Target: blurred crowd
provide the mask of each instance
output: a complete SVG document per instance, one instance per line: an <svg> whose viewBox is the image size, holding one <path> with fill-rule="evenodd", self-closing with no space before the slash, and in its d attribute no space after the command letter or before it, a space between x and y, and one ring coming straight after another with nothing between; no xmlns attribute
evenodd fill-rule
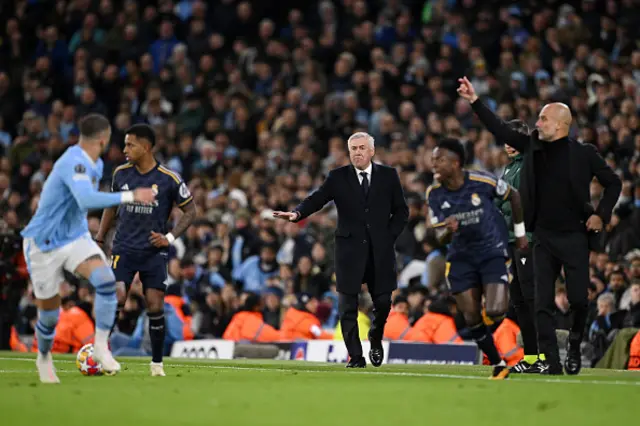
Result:
<svg viewBox="0 0 640 426"><path fill-rule="evenodd" d="M157 159L187 180L198 210L198 220L172 248L170 293L182 300L181 312L189 318L194 337L221 336L234 313L243 306L249 291L260 296L264 320L278 329L285 309L298 304L301 292L319 301L314 313L326 328L336 327L337 301L333 271L333 233L337 213L330 207L298 224L273 221L272 210L289 210L321 183L330 169L347 164L346 140L354 131L365 130L375 137L376 161L398 168L410 209L409 226L396 242L400 293L408 298L410 323L416 322L433 302L447 297L443 259L446 251L425 227L425 190L432 181L431 154L437 139L446 136L462 139L468 153L468 167L500 175L509 161L500 142L479 125L468 104L456 95L457 78L467 75L483 100L504 119L521 118L532 125L541 106L550 101L567 102L575 116L571 136L595 146L624 181L623 191L604 238L607 254L593 254L590 293L593 305L590 338L627 325L639 327L640 235L640 3L636 0L528 1L468 0L181 0L7 0L0 3L0 204L3 232L21 230L35 209L43 183L57 158L78 139L77 120L89 113L106 114L112 121L114 136L106 153L102 188L108 188L113 169L123 162L123 130L137 122L149 122L157 131ZM132 333L144 302L133 294L119 320L119 327ZM28 288L21 299L16 330L29 335L34 312ZM567 302L561 279L557 288L558 323L564 325ZM82 285L72 277L68 300L83 301ZM91 213L90 231L98 231L100 212ZM595 181L590 192L597 204L601 189Z"/></svg>

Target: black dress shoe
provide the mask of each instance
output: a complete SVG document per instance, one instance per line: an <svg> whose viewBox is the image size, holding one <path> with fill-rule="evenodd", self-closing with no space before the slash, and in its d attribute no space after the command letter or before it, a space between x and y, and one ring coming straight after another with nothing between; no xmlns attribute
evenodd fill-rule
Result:
<svg viewBox="0 0 640 426"><path fill-rule="evenodd" d="M371 346L369 353L369 357L371 364L375 367L380 367L382 364L384 356L384 350L382 345L382 341L378 340L370 340Z"/></svg>
<svg viewBox="0 0 640 426"><path fill-rule="evenodd" d="M357 359L352 359L347 363L346 368L365 368L366 366L366 362L364 358L365 357L361 357Z"/></svg>
<svg viewBox="0 0 640 426"><path fill-rule="evenodd" d="M576 375L580 372L581 368L581 354L580 341L576 341L568 340L567 354L564 365L565 370L566 374L571 375Z"/></svg>

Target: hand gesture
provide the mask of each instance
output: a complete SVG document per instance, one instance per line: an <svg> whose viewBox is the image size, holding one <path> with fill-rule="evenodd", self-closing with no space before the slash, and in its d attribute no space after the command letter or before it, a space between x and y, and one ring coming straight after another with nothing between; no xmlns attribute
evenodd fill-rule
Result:
<svg viewBox="0 0 640 426"><path fill-rule="evenodd" d="M165 236L165 235L152 231L151 230L151 236L149 237L149 241L154 247L161 248L170 246L169 242Z"/></svg>
<svg viewBox="0 0 640 426"><path fill-rule="evenodd" d="M457 219L453 216L450 216L445 219L445 225L446 229L453 233L457 232L457 231L459 227L459 223Z"/></svg>
<svg viewBox="0 0 640 426"><path fill-rule="evenodd" d="M296 212L288 212L276 211L272 213L275 218L277 218L287 220L291 222L296 221L299 216L300 215Z"/></svg>
<svg viewBox="0 0 640 426"><path fill-rule="evenodd" d="M466 76L457 80L460 85L457 90L457 92L461 97L465 99L471 103L475 102L478 98L474 88Z"/></svg>

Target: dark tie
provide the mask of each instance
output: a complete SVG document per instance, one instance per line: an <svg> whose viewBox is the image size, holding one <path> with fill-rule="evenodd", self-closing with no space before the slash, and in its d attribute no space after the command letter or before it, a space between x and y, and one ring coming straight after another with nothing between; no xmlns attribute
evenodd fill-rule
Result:
<svg viewBox="0 0 640 426"><path fill-rule="evenodd" d="M369 187L369 182L367 177L367 173L363 171L359 174L362 176L362 186L365 197L368 195Z"/></svg>

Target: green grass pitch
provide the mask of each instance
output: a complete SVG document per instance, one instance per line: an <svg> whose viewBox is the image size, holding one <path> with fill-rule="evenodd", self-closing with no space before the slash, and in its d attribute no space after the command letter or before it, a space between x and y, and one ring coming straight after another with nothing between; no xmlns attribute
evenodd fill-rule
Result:
<svg viewBox="0 0 640 426"><path fill-rule="evenodd" d="M43 385L39 383L32 355L1 352L0 357L0 424L4 426L33 425L97 426L224 425L368 426L419 425L544 425L636 425L640 416L640 373L584 369L578 377L513 376L505 381L488 381L489 368L480 366L466 367L453 366L387 365L375 369L369 365L365 370L346 370L343 365L288 361L218 361L165 359L166 378L149 377L149 358L122 358L123 371L115 377L84 377L76 369L73 356L54 356L61 381L61 385Z"/></svg>

